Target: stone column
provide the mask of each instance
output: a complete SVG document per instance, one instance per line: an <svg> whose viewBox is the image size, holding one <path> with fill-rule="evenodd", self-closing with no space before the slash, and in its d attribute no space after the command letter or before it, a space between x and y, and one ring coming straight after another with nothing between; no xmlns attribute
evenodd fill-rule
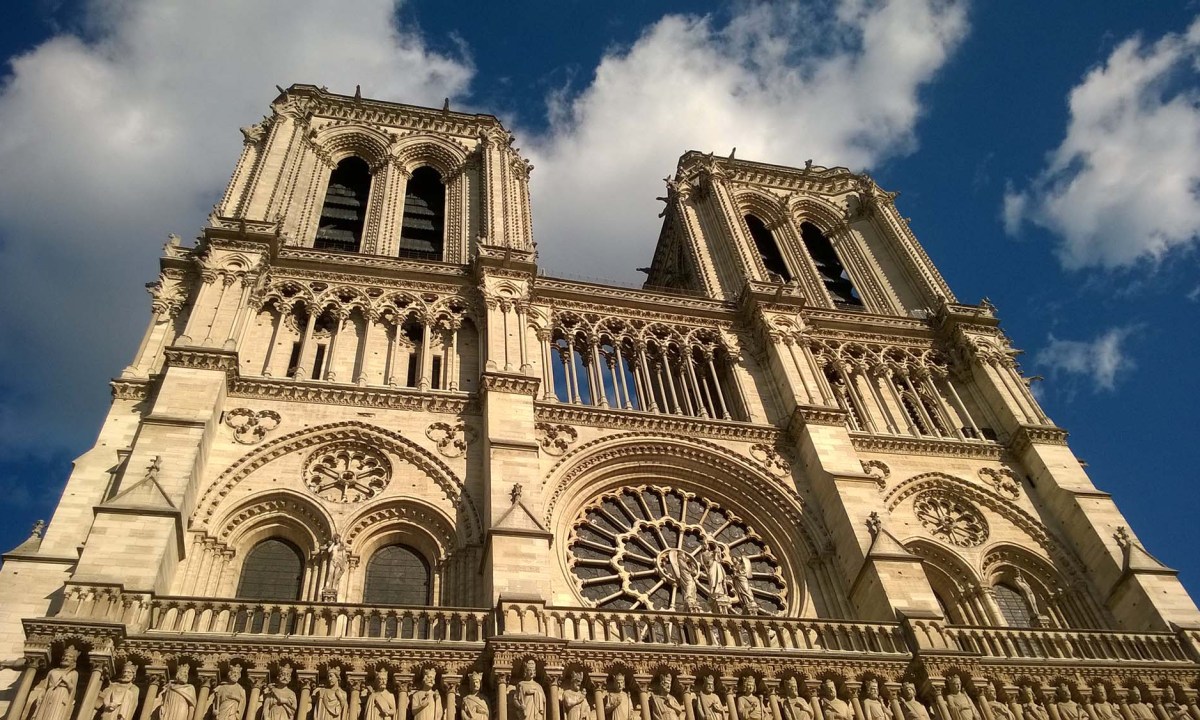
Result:
<svg viewBox="0 0 1200 720"><path fill-rule="evenodd" d="M301 689L298 701L298 711L297 716L298 720L307 720L311 709L311 702L312 690L315 683L315 673L310 670L300 674L299 682Z"/></svg>
<svg viewBox="0 0 1200 720"><path fill-rule="evenodd" d="M508 686L509 672L496 672L496 685L497 689L496 704L496 716L497 720L507 720L509 700L509 690Z"/></svg>
<svg viewBox="0 0 1200 720"><path fill-rule="evenodd" d="M641 714L643 720L651 720L649 705L649 684L651 680L651 676L638 674L634 677L638 690L638 701Z"/></svg>
<svg viewBox="0 0 1200 720"><path fill-rule="evenodd" d="M216 684L216 676L215 671L204 671L199 674L199 690L193 716L194 720L203 720L207 712L213 686Z"/></svg>
<svg viewBox="0 0 1200 720"><path fill-rule="evenodd" d="M445 690L444 710L445 714L445 720L457 720L457 695L462 676L447 674L443 676L443 683Z"/></svg>
<svg viewBox="0 0 1200 720"><path fill-rule="evenodd" d="M95 714L101 683L109 667L110 658L89 658L89 665L90 669L85 690L76 711L77 720L92 720Z"/></svg>
<svg viewBox="0 0 1200 720"><path fill-rule="evenodd" d="M24 710L29 694L38 671L42 663L28 660L26 666L22 672L15 693L5 716L5 720L22 720ZM597 720L603 720L602 716Z"/></svg>
<svg viewBox="0 0 1200 720"><path fill-rule="evenodd" d="M307 352L311 341L317 318L322 310L313 306L308 309L308 316L305 328L301 336L296 369L295 370L294 379L299 380L307 379L308 372L305 366Z"/></svg>
<svg viewBox="0 0 1200 720"><path fill-rule="evenodd" d="M693 691L695 679L693 675L680 675L675 678L679 684L683 694L683 701L686 720L696 720L695 713L695 695Z"/></svg>
<svg viewBox="0 0 1200 720"><path fill-rule="evenodd" d="M403 677L397 677L395 680L396 691L397 711L396 720L407 720L409 704L409 692L411 688L412 679L410 674L406 673Z"/></svg>
<svg viewBox="0 0 1200 720"><path fill-rule="evenodd" d="M593 686L593 693L594 714L595 720L605 720L605 711L604 704L606 700L606 692L607 674L603 673L590 673L589 678Z"/></svg>
<svg viewBox="0 0 1200 720"><path fill-rule="evenodd" d="M560 682L562 670L558 668L553 669L547 668L546 672L549 688L548 696L549 710L547 717L551 720L561 720L561 701Z"/></svg>
<svg viewBox="0 0 1200 720"><path fill-rule="evenodd" d="M147 667L145 671L148 678L147 686L145 696L142 702L142 708L139 717L140 720L150 720L156 706L161 687L164 683L166 678L166 668L153 668ZM252 719L253 716L247 716Z"/></svg>
<svg viewBox="0 0 1200 720"><path fill-rule="evenodd" d="M725 697L729 720L739 720L735 693L737 686L738 679L734 677L722 676L721 682L726 692Z"/></svg>

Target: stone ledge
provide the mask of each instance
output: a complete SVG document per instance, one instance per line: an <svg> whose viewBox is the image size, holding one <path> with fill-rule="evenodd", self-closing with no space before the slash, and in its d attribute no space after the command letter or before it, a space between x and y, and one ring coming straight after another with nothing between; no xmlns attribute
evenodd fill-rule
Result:
<svg viewBox="0 0 1200 720"><path fill-rule="evenodd" d="M850 435L853 446L858 452L871 452L889 454L908 454L932 456L962 457L976 459L998 460L1003 452L1003 446L987 441L976 442L948 439L904 437L875 435L867 433L852 432Z"/></svg>
<svg viewBox="0 0 1200 720"><path fill-rule="evenodd" d="M778 428L742 422L707 419L688 416L668 415L637 411L562 404L550 402L535 402L535 416L537 421L613 429L658 431L707 438L749 442L776 443L782 434Z"/></svg>
<svg viewBox="0 0 1200 720"><path fill-rule="evenodd" d="M233 383L229 395L235 397L390 409L408 410L460 415L479 414L479 409L475 396L465 393L451 393L444 391L423 392L407 388L375 387L265 378L238 378Z"/></svg>

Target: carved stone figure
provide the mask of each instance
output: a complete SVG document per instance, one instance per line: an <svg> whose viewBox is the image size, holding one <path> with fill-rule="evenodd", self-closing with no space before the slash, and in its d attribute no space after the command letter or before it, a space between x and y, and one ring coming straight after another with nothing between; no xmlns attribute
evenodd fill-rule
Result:
<svg viewBox="0 0 1200 720"><path fill-rule="evenodd" d="M1129 696L1128 706L1132 715L1135 720L1153 720L1157 717L1150 705L1142 701L1142 695L1140 689L1136 686L1132 686L1129 691Z"/></svg>
<svg viewBox="0 0 1200 720"><path fill-rule="evenodd" d="M901 688L899 704L904 715L904 720L930 720L928 710L922 702L917 698L915 685L910 682L905 682Z"/></svg>
<svg viewBox="0 0 1200 720"><path fill-rule="evenodd" d="M670 673L663 673L657 679L649 699L649 703L651 720L684 720L685 710L681 702L670 693L675 679Z"/></svg>
<svg viewBox="0 0 1200 720"><path fill-rule="evenodd" d="M1021 686L1019 692L1019 701L1022 713L1022 720L1048 720L1049 716L1047 710L1038 703L1034 694L1032 687L1027 684Z"/></svg>
<svg viewBox="0 0 1200 720"><path fill-rule="evenodd" d="M1070 688L1066 683L1060 683L1056 689L1056 703L1059 715L1062 720L1088 720L1083 707L1072 699Z"/></svg>
<svg viewBox="0 0 1200 720"><path fill-rule="evenodd" d="M820 693L820 705L825 720L853 720L854 712L850 704L838 697L836 685L832 679L827 679L822 682Z"/></svg>
<svg viewBox="0 0 1200 720"><path fill-rule="evenodd" d="M134 683L137 666L130 662L126 662L119 679L110 683L101 693L97 701L97 708L100 720L132 720L135 714L140 693L139 689Z"/></svg>
<svg viewBox="0 0 1200 720"><path fill-rule="evenodd" d="M371 689L366 699L364 714L364 720L392 720L397 715L397 709L395 695L388 689L388 670L381 668L375 672L372 682ZM465 701L464 703L464 720L467 720Z"/></svg>
<svg viewBox="0 0 1200 720"><path fill-rule="evenodd" d="M1092 708L1097 720L1123 720L1119 709L1115 704L1108 701L1107 690L1106 686L1102 683L1097 683L1093 686L1092 697Z"/></svg>
<svg viewBox="0 0 1200 720"><path fill-rule="evenodd" d="M313 720L342 720L348 708L346 692L341 688L341 668L331 664L324 673L324 683L314 691L312 701L313 705L312 716Z"/></svg>
<svg viewBox="0 0 1200 720"><path fill-rule="evenodd" d="M604 708L607 720L632 720L634 712L631 697L625 689L625 675L616 673L611 676L610 689L606 696Z"/></svg>
<svg viewBox="0 0 1200 720"><path fill-rule="evenodd" d="M893 714L881 697L877 681L869 678L864 685L864 696L861 701L864 716L863 720L892 720Z"/></svg>
<svg viewBox="0 0 1200 720"><path fill-rule="evenodd" d="M189 681L191 666L187 663L181 662L171 680L162 690L158 698L158 720L191 720L197 701L196 689Z"/></svg>
<svg viewBox="0 0 1200 720"><path fill-rule="evenodd" d="M980 720L979 715L971 698L962 690L962 681L960 675L952 674L947 677L944 696L951 720Z"/></svg>
<svg viewBox="0 0 1200 720"><path fill-rule="evenodd" d="M566 687L561 692L562 717L566 720L585 720L590 712L586 694L582 690L583 674L577 670L568 674Z"/></svg>
<svg viewBox="0 0 1200 720"><path fill-rule="evenodd" d="M724 700L716 688L716 681L713 675L706 675L702 681L701 690L697 698L697 720L725 720L728 711Z"/></svg>
<svg viewBox="0 0 1200 720"><path fill-rule="evenodd" d="M78 683L78 673L75 667L78 660L79 650L69 645L64 650L58 667L49 671L36 692L36 704L31 715L32 720L70 720L73 711L75 694Z"/></svg>
<svg viewBox="0 0 1200 720"><path fill-rule="evenodd" d="M322 548L328 555L328 571L323 592L326 596L336 597L340 581L349 565L348 551L340 536L336 535Z"/></svg>
<svg viewBox="0 0 1200 720"><path fill-rule="evenodd" d="M723 550L716 542L710 542L700 556L700 562L706 573L706 588L714 612L726 612L731 602L728 592L728 576L722 560Z"/></svg>
<svg viewBox="0 0 1200 720"><path fill-rule="evenodd" d="M461 703L461 714L462 720L489 720L490 710L487 701L482 695L482 674L478 672L472 672L467 675Z"/></svg>
<svg viewBox="0 0 1200 720"><path fill-rule="evenodd" d="M751 584L752 570L750 559L746 557L741 557L734 563L733 586L736 593L738 602L744 614L750 615L761 614L761 609L755 598L753 588Z"/></svg>
<svg viewBox="0 0 1200 720"><path fill-rule="evenodd" d="M1179 703L1174 688L1169 685L1164 690L1162 704L1167 716L1168 720L1189 720L1190 716L1187 708Z"/></svg>
<svg viewBox="0 0 1200 720"><path fill-rule="evenodd" d="M242 674L242 667L235 663L230 665L226 673L225 680L219 684L213 693L212 700L213 720L243 720L246 704L246 693L240 682Z"/></svg>
<svg viewBox="0 0 1200 720"><path fill-rule="evenodd" d="M763 720L765 714L762 699L756 694L757 684L755 678L751 676L744 676L740 682L738 695L736 699L736 706L739 720Z"/></svg>
<svg viewBox="0 0 1200 720"><path fill-rule="evenodd" d="M794 675L785 679L783 686L783 695L780 701L781 720L813 720L813 709L807 700L799 695L798 680Z"/></svg>
<svg viewBox="0 0 1200 720"><path fill-rule="evenodd" d="M512 693L513 708L515 720L545 720L546 714L546 698L544 690L536 680L536 664L534 660L529 660L524 663L523 679L518 682Z"/></svg>
<svg viewBox="0 0 1200 720"><path fill-rule="evenodd" d="M1008 695L1007 691L1002 691L1005 697L998 699L994 684L990 682L985 682L981 688L982 702L986 703L992 714L993 720L1015 720L1012 712L1008 704Z"/></svg>
<svg viewBox="0 0 1200 720"><path fill-rule="evenodd" d="M683 549L673 548L664 552L660 565L665 576L678 588L680 600L686 612L700 612L702 609L700 605L697 592L698 586L699 567L696 560Z"/></svg>
<svg viewBox="0 0 1200 720"><path fill-rule="evenodd" d="M411 720L442 720L444 714L441 694L436 688L436 670L431 667L422 672L419 689L413 692L411 698Z"/></svg>
<svg viewBox="0 0 1200 720"><path fill-rule="evenodd" d="M296 694L289 686L292 680L293 670L290 664L285 663L278 668L275 679L275 683L266 687L263 692L262 707L262 720L296 720L296 714L298 705Z"/></svg>

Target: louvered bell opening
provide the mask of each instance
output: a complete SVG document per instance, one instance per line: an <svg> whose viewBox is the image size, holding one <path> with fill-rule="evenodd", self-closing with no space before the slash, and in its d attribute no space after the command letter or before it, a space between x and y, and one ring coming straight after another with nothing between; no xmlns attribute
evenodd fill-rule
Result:
<svg viewBox="0 0 1200 720"><path fill-rule="evenodd" d="M433 168L421 167L414 172L407 185L399 248L399 253L404 256L435 260L441 260L443 255L445 191L440 175Z"/></svg>
<svg viewBox="0 0 1200 720"><path fill-rule="evenodd" d="M346 252L359 252L364 224L371 178L368 166L360 158L352 157L341 161L331 175L313 248Z"/></svg>
<svg viewBox="0 0 1200 720"><path fill-rule="evenodd" d="M823 283L837 304L860 308L863 304L848 274L827 237L820 230L810 223L804 223L801 227L803 241L818 271L821 275Z"/></svg>

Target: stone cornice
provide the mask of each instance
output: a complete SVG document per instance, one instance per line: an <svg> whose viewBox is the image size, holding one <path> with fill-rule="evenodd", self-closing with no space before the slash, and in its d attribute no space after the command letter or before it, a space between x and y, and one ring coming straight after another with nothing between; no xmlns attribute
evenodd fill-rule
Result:
<svg viewBox="0 0 1200 720"><path fill-rule="evenodd" d="M852 432L850 436L854 447L857 451L890 454L907 454L933 456L960 457L978 459L999 460L1004 447L988 441L963 441L951 439L945 439L886 436Z"/></svg>
<svg viewBox="0 0 1200 720"><path fill-rule="evenodd" d="M526 395L535 398L541 382L539 378L518 374L493 371L487 371L482 374L481 383L482 388L489 393L494 392Z"/></svg>
<svg viewBox="0 0 1200 720"><path fill-rule="evenodd" d="M238 376L238 358L236 352L212 348L207 348L184 346L167 347L164 353L168 367L177 367L195 369L221 371L231 380Z"/></svg>
<svg viewBox="0 0 1200 720"><path fill-rule="evenodd" d="M1021 425L1013 435L1008 447L1016 454L1022 454L1033 445L1046 445L1067 446L1068 432L1056 426L1029 425Z"/></svg>
<svg viewBox="0 0 1200 720"><path fill-rule="evenodd" d="M485 130L503 128L500 122L495 116L484 114L470 114L369 99L357 96L346 96L328 92L308 84L293 84L273 103L278 106L297 101L307 102L307 110L314 115L357 122L410 128L462 136L475 137Z"/></svg>
<svg viewBox="0 0 1200 720"><path fill-rule="evenodd" d="M375 387L363 387L322 382L304 382L288 379L254 378L238 378L232 385L230 396L297 402L389 409L421 411L459 415L479 414L475 396L464 393L452 393L440 391L422 392L407 388Z"/></svg>
<svg viewBox="0 0 1200 720"><path fill-rule="evenodd" d="M322 271L342 271L361 276L380 275L391 276L396 273L466 277L468 273L463 265L432 261L424 261L388 256L326 251L296 246L286 246L279 249L276 259L279 265L285 267L305 267Z"/></svg>
<svg viewBox="0 0 1200 720"><path fill-rule="evenodd" d="M652 314L670 317L680 317L669 313L656 313L652 308L671 308L698 317L732 321L737 308L735 304L698 296L680 295L556 278L542 276L536 279L534 288L535 298L542 300L549 300L557 306L574 307L568 303L577 303L599 309L629 308L645 312L648 318Z"/></svg>
<svg viewBox="0 0 1200 720"><path fill-rule="evenodd" d="M847 412L839 408L832 408L820 406L799 405L794 409L789 421L788 428L789 432L794 433L803 425L844 426L847 418Z"/></svg>
<svg viewBox="0 0 1200 720"><path fill-rule="evenodd" d="M684 416L668 415L544 402L537 402L535 406L535 415L538 422L557 423L612 429L642 430L735 441L775 444L783 434L777 427L730 421L704 419Z"/></svg>
<svg viewBox="0 0 1200 720"><path fill-rule="evenodd" d="M148 398L151 392L152 382L147 378L115 378L110 381L112 400L130 400L139 401Z"/></svg>

